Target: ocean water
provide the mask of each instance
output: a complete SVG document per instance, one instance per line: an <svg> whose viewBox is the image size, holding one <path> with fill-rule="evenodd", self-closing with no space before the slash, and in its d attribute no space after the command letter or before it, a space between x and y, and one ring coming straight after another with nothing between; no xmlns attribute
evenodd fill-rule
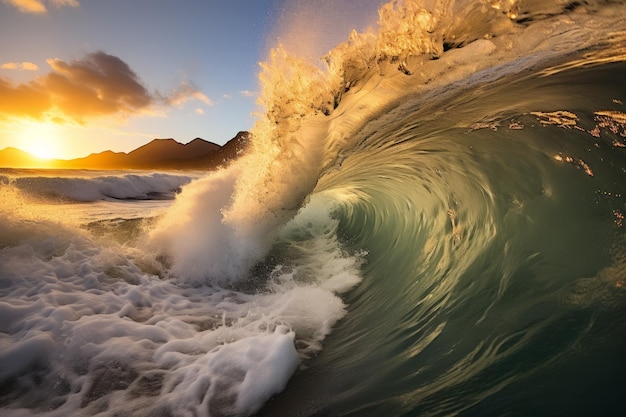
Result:
<svg viewBox="0 0 626 417"><path fill-rule="evenodd" d="M545 416L622 416L626 380L626 8L622 2L476 1L405 1L382 6L377 30L356 34L325 56L323 69L275 48L259 75L267 114L256 123L250 151L229 167L215 172L117 172L5 170L0 172L0 406L2 416Z"/></svg>

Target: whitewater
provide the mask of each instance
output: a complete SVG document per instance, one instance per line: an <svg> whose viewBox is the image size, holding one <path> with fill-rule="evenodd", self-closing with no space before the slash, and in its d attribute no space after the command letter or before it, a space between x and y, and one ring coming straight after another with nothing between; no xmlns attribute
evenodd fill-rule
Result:
<svg viewBox="0 0 626 417"><path fill-rule="evenodd" d="M213 172L143 172L0 170L0 413L4 416L452 416L622 416L626 381L626 105L626 6L620 1L403 1L381 6L377 28L352 35L316 63L305 62L278 45L260 67L263 113L252 130L251 148L231 165Z"/></svg>

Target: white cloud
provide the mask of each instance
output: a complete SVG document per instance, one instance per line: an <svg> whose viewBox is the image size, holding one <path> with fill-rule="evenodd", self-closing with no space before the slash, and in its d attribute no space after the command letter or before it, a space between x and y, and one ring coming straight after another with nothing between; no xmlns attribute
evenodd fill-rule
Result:
<svg viewBox="0 0 626 417"><path fill-rule="evenodd" d="M246 97L253 97L257 95L257 93L253 91L245 90L241 90L243 91L239 91L239 94Z"/></svg>
<svg viewBox="0 0 626 417"><path fill-rule="evenodd" d="M23 70L32 71L36 71L40 68L35 64L30 62L22 62L20 68Z"/></svg>
<svg viewBox="0 0 626 417"><path fill-rule="evenodd" d="M8 62L1 65L0 64L0 68L4 69L21 70L32 71L36 71L40 68L35 64L30 62L24 61L26 62Z"/></svg>
<svg viewBox="0 0 626 417"><path fill-rule="evenodd" d="M209 106L211 106L214 104L212 100L203 93L197 89L197 87L192 84L182 82L179 87L168 96L166 97L166 101L168 105L172 105L179 106L188 101L193 100L198 100L204 103Z"/></svg>
<svg viewBox="0 0 626 417"><path fill-rule="evenodd" d="M81 4L76 0L49 0L50 3L57 7L61 7L65 6L72 7L77 7Z"/></svg>
<svg viewBox="0 0 626 417"><path fill-rule="evenodd" d="M19 63L12 62L8 62L1 65L0 68L5 69L19 69Z"/></svg>
<svg viewBox="0 0 626 417"><path fill-rule="evenodd" d="M78 0L2 0L3 3L7 4L16 8L20 11L26 13L37 13L42 14L47 12L46 4L50 4L58 8L63 7L77 7L80 5Z"/></svg>

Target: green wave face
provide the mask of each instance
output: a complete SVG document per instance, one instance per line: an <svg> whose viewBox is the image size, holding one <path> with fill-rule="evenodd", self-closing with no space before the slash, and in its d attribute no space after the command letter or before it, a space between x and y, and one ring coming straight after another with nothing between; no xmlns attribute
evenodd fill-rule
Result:
<svg viewBox="0 0 626 417"><path fill-rule="evenodd" d="M626 198L625 108L626 86L617 82L626 71L623 62L599 66L569 69L548 75L541 70L455 92L423 107L406 102L376 121L376 133L363 135L358 145L320 179L311 200L325 199L339 223L337 233L347 249L366 251L362 282L344 297L349 311L325 342L325 348L305 372L299 373L268 415L297 397L300 409L316 411L303 415L509 415L539 415L592 413L599 397L609 415L618 409L619 376L626 366L620 355L626 332L624 287L625 254L623 220Z"/></svg>

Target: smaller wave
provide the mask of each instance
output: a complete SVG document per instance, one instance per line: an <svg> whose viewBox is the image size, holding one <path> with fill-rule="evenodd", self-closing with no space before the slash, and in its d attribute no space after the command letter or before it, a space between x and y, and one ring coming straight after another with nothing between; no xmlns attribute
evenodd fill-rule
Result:
<svg viewBox="0 0 626 417"><path fill-rule="evenodd" d="M336 235L338 220L333 218L332 200L318 194L279 232L266 269L254 277L258 286L241 291L234 286L203 285L193 279L194 263L216 255L204 249L168 270L155 251L98 239L99 230L82 233L70 225L8 216L0 222L0 298L1 332L6 335L0 342L0 402L11 416L121 415L146 416L228 415L247 416L256 413L271 396L282 391L302 360L316 354L335 323L345 315L345 305L338 295L358 284L362 253L346 253ZM106 220L91 226L109 229L138 232L142 219ZM202 246L212 236L210 231L189 235L194 228L179 228L180 240ZM185 188L182 198L204 190L207 181L200 180ZM196 213L202 220L203 206L190 205L178 218ZM228 185L228 176L208 182L214 186ZM160 226L173 233L178 225L166 223Z"/></svg>
<svg viewBox="0 0 626 417"><path fill-rule="evenodd" d="M32 198L57 201L89 202L104 200L169 200L174 199L176 194L180 192L181 187L191 182L196 177L192 175L180 175L164 173L136 174L107 175L92 177L70 176L24 176L0 175L0 184L14 187L22 193Z"/></svg>

